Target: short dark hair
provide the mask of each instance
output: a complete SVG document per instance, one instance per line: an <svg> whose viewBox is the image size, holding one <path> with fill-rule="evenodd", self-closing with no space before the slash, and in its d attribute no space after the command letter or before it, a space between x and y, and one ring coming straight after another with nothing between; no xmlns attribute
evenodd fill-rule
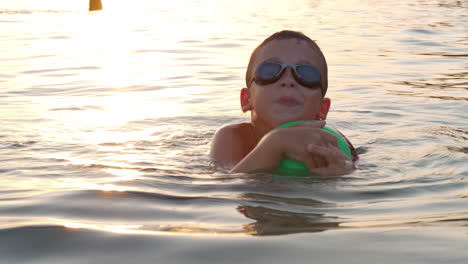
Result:
<svg viewBox="0 0 468 264"><path fill-rule="evenodd" d="M246 72L246 85L248 86L253 77L253 69L252 69L256 56L260 49L268 43L274 40L296 39L306 41L311 47L313 49L318 53L323 60L321 70L320 68L321 74L322 96L325 96L328 86L328 72L326 60L320 48L316 43L316 42L311 39L300 31L283 30L273 34L267 38L252 52Z"/></svg>

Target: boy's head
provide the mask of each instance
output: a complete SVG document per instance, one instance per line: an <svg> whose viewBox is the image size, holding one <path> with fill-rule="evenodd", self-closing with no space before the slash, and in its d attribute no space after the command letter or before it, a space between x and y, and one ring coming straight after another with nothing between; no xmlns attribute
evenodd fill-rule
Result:
<svg viewBox="0 0 468 264"><path fill-rule="evenodd" d="M330 106L330 99L324 97L328 87L327 74L327 66L325 58L316 43L302 33L293 31L282 31L274 34L263 41L252 53L246 73L246 80L247 88L241 89L241 107L243 112L251 111L251 121L257 124L262 124L266 127L271 128L289 122L299 120L325 120Z"/></svg>
<svg viewBox="0 0 468 264"><path fill-rule="evenodd" d="M273 34L267 38L252 52L246 72L246 82L247 88L251 88L249 86L252 79L255 71L256 61L258 54L265 45L273 41L278 40L282 40L295 39L299 41L305 41L309 45L311 49L311 53L319 54L319 68L321 75L321 82L322 96L325 96L328 86L328 72L326 60L322 52L316 42L311 39L307 36L300 32L296 31L284 30Z"/></svg>

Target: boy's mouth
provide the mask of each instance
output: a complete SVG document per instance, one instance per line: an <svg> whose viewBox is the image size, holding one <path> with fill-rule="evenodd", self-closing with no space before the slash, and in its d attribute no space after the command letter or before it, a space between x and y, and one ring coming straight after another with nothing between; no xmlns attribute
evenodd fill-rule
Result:
<svg viewBox="0 0 468 264"><path fill-rule="evenodd" d="M288 96L283 96L276 100L276 104L277 103L281 105L290 107L299 105L301 103L298 100L292 97Z"/></svg>

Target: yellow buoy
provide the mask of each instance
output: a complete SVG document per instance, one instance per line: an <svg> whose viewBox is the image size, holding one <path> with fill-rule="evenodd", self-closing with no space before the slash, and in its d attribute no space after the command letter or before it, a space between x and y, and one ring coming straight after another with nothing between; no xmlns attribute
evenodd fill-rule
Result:
<svg viewBox="0 0 468 264"><path fill-rule="evenodd" d="M101 0L90 0L89 5L89 11L101 10L102 8L102 4Z"/></svg>

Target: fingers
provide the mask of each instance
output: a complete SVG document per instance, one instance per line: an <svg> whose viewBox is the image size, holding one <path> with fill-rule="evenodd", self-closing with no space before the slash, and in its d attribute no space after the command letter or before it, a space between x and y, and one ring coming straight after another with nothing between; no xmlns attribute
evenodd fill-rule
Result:
<svg viewBox="0 0 468 264"><path fill-rule="evenodd" d="M319 156L323 158L326 162L326 166L314 167L309 167L311 173L322 176L329 175L327 176L342 175L348 173L354 170L356 167L350 158L345 155L340 149L330 144L326 147L310 144L307 147L307 151L314 156Z"/></svg>
<svg viewBox="0 0 468 264"><path fill-rule="evenodd" d="M329 142L326 146L322 146L313 144L308 144L306 148L309 153L313 155L317 155L321 157L325 160L328 165L337 163L338 162L345 160L350 160L341 150Z"/></svg>
<svg viewBox="0 0 468 264"><path fill-rule="evenodd" d="M326 145L329 146L330 143L332 146L336 146L338 145L338 141L335 135L332 134L326 131L322 130L321 132L323 132L323 136L325 140L323 141L327 143Z"/></svg>
<svg viewBox="0 0 468 264"><path fill-rule="evenodd" d="M307 160L301 161L310 169L308 170L319 168L319 167L313 159L305 159Z"/></svg>
<svg viewBox="0 0 468 264"><path fill-rule="evenodd" d="M310 120L312 121L303 122L299 123L294 126L300 129L307 129L302 131L307 131L309 138L312 134L316 140L315 142L321 142L330 143L336 146L338 141L335 135L324 130L322 130L326 123L324 120ZM314 128L314 130L309 130L306 128Z"/></svg>
<svg viewBox="0 0 468 264"><path fill-rule="evenodd" d="M329 131L322 130L323 126L319 127L320 124L317 122L323 122L324 125L326 121L322 121L318 120L317 121L313 121L307 122L305 123L310 123L312 124L305 126L307 125L302 126L303 129L310 128L319 128L321 129L316 129L311 132L312 134L313 132L314 138L318 141L314 142L317 144L319 141L321 145L322 144L324 143L326 144L330 143L335 146L337 146L338 142L337 137L331 133L327 132ZM311 130L306 130L310 132Z"/></svg>
<svg viewBox="0 0 468 264"><path fill-rule="evenodd" d="M327 165L326 161L321 157L319 156L310 156L310 154L307 158L302 161L303 162L306 164L309 169L319 168L324 167L328 166Z"/></svg>

